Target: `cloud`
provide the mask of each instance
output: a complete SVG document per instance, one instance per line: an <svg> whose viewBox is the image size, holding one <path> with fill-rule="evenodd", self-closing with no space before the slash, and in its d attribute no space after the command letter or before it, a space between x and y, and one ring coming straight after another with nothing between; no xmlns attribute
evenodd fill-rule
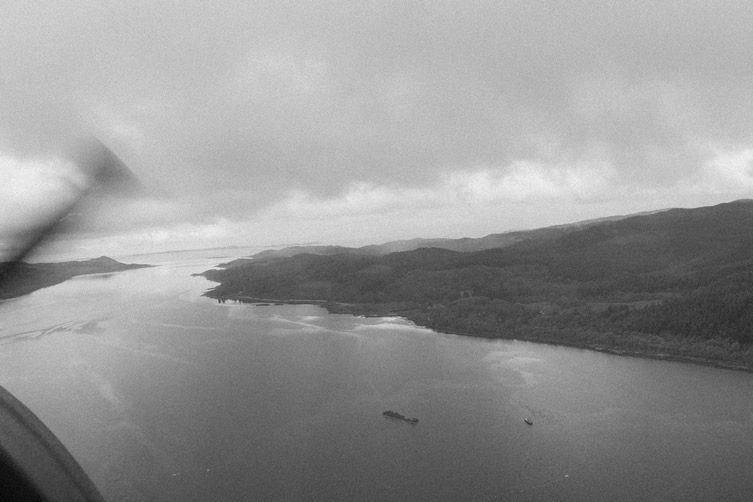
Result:
<svg viewBox="0 0 753 502"><path fill-rule="evenodd" d="M0 177L3 181L0 185L0 198L3 202L3 216L1 224L11 226L18 226L16 222L30 220L40 213L48 213L63 204L70 202L85 185L85 179L74 165L67 163L61 163L55 159L22 159L0 154Z"/></svg>
<svg viewBox="0 0 753 502"><path fill-rule="evenodd" d="M753 191L753 147L739 150L715 150L712 158L693 176L684 182L684 189L688 191L739 194L749 193Z"/></svg>
<svg viewBox="0 0 753 502"><path fill-rule="evenodd" d="M232 1L163 3L132 0L121 2L10 2L0 20L0 153L11 158L59 158L72 138L87 133L100 137L145 181L170 193L172 198L128 208L143 225L237 223L284 212L301 217L312 214L373 214L409 207L437 207L444 197L456 208L508 203L544 204L567 199L573 207L627 194L687 190L690 197L699 179L728 180L714 167L720 153L753 149L753 102L750 98L752 7L744 2L713 1L608 3L595 1L355 2L324 1L288 4Z"/></svg>
<svg viewBox="0 0 753 502"><path fill-rule="evenodd" d="M412 188L399 185L380 185L372 183L354 183L339 194L331 197L318 197L310 193L298 190L291 191L287 197L267 210L266 216L284 217L300 219L323 218L338 218L356 215L387 214L392 212L473 206L495 206L501 204L547 201L557 202L597 200L604 196L613 172L610 166L593 165L571 166L550 165L521 162L505 168L481 168L463 171L449 171L430 187Z"/></svg>

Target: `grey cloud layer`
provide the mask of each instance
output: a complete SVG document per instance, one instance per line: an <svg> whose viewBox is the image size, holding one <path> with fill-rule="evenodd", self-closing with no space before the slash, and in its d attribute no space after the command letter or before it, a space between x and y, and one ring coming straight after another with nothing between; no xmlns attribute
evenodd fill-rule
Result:
<svg viewBox="0 0 753 502"><path fill-rule="evenodd" d="M0 150L18 155L56 151L69 136L90 132L101 136L137 173L177 193L205 194L202 214L230 214L235 210L225 201L227 192L248 193L246 210L276 200L292 187L324 195L336 193L355 180L405 186L432 183L440 173L485 166L503 170L513 161L573 163L596 160L615 167L617 184L671 185L697 168L707 158L709 147L740 147L752 144L753 7L745 2L530 2L296 2L292 3L116 2L81 3L7 2L0 28Z"/></svg>

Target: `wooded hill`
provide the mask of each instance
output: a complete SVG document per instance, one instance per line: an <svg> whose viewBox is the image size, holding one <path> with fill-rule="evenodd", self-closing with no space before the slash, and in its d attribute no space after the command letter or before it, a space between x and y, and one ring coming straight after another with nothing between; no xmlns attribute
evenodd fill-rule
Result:
<svg viewBox="0 0 753 502"><path fill-rule="evenodd" d="M230 298L243 296L279 299L313 299L334 302L329 309L363 314L398 313L433 329L485 337L519 338L633 352L732 361L753 367L753 201L747 200L694 209L675 209L545 233L537 232L506 247L466 253L431 247L382 255L348 253L324 255L300 254L283 258L257 259L223 270L208 270L206 277L220 283L209 295Z"/></svg>

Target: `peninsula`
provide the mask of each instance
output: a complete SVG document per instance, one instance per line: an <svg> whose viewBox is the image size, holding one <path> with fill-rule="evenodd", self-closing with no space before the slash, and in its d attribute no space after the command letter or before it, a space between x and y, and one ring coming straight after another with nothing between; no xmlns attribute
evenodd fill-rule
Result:
<svg viewBox="0 0 753 502"><path fill-rule="evenodd" d="M219 284L206 295L224 299L262 298L275 300L308 299L323 302L330 312L363 315L398 315L438 331L478 337L517 339L582 347L620 354L680 360L753 371L753 201L743 200L709 207L676 209L569 226L552 231L518 232L502 246L465 252L448 249L448 245L381 254L349 252L314 254L302 247L299 254L255 258L202 274Z"/></svg>
<svg viewBox="0 0 753 502"><path fill-rule="evenodd" d="M52 263L29 263L25 262L13 263L0 263L0 299L7 299L28 294L38 289L54 285L60 283L78 275L101 273L108 273L147 267L151 265L137 264L125 264L105 256L83 261L72 261Z"/></svg>

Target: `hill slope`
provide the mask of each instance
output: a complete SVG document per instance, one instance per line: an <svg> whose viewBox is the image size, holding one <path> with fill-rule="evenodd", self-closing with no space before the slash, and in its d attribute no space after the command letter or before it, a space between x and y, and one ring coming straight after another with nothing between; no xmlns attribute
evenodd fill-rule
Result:
<svg viewBox="0 0 753 502"><path fill-rule="evenodd" d="M631 217L622 215L536 229L492 234L478 238L461 238L457 239L443 238L436 238L432 239L420 238L392 241L381 244L369 245L356 248L352 247L312 245L308 246L293 246L280 249L265 250L253 255L254 260L286 257L290 257L300 254L330 255L347 253L365 255L382 255L397 252L409 251L421 248L438 248L461 252L471 252L510 246L523 241L541 241L556 238L570 232L608 221L616 221Z"/></svg>
<svg viewBox="0 0 753 502"><path fill-rule="evenodd" d="M520 338L630 352L710 360L753 367L753 201L738 201L711 207L672 210L611 221L603 221L539 239L529 238L502 248L468 252L426 248L383 255L336 254L326 256L303 254L281 259L244 263L231 269L207 271L205 276L220 283L209 295L220 297L304 298L328 301L332 310L371 314L395 312L435 329L487 337Z"/></svg>

